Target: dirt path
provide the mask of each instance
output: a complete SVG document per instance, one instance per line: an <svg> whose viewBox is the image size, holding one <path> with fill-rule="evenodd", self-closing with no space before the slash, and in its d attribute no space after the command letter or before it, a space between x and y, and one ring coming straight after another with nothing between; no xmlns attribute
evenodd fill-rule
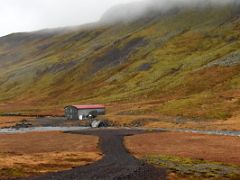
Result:
<svg viewBox="0 0 240 180"><path fill-rule="evenodd" d="M39 177L34 177L26 178L23 180L93 180L104 180L102 179L110 180L114 179L121 180L157 180L166 179L166 173L164 169L156 168L141 161L135 158L128 153L123 144L123 137L126 136L143 133L143 131L131 130L85 130L87 131L75 132L74 133L82 134L99 136L100 139L99 146L104 154L103 159L93 164L87 166L74 168L74 169L61 172L54 173L50 173Z"/></svg>

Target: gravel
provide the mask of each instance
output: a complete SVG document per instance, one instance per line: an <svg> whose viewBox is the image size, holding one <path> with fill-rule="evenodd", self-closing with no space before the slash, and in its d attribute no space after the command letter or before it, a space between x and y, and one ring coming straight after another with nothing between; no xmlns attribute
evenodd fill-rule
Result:
<svg viewBox="0 0 240 180"><path fill-rule="evenodd" d="M116 130L98 129L96 130L88 130L76 132L72 132L72 133L98 136L100 139L99 143L99 147L104 155L101 160L93 164L81 167L77 167L70 170L65 171L61 172L51 173L37 177L30 177L21 180L99 180L148 180L157 180L166 179L166 170L161 168L157 168L137 159L128 153L123 144L123 140L124 136L129 136L142 133L145 131L139 130Z"/></svg>

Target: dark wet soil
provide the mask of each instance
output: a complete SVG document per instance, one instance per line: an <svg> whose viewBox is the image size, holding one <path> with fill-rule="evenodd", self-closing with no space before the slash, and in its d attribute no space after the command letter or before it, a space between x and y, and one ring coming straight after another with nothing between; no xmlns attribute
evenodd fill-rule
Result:
<svg viewBox="0 0 240 180"><path fill-rule="evenodd" d="M55 173L51 173L38 177L33 177L25 178L25 180L99 180L159 180L166 179L166 173L165 169L157 168L150 165L142 161L137 159L128 153L123 144L123 140L124 136L130 136L136 134L144 133L144 131L136 130L109 130L104 129L100 130L87 130L79 132L71 132L73 133L91 135L97 136L100 138L99 145L104 155L101 160L93 164L81 167L77 167L70 170Z"/></svg>

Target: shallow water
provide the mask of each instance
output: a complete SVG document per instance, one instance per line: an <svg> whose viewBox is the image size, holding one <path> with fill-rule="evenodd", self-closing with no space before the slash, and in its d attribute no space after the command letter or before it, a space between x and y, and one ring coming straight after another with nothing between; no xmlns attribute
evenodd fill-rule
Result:
<svg viewBox="0 0 240 180"><path fill-rule="evenodd" d="M6 128L0 129L0 134L12 134L21 133L36 132L40 132L59 131L63 131L61 132L68 131L78 131L83 130L90 129L90 127L82 127L77 126L73 127L40 127L22 128L17 128L19 129L13 128ZM225 130L227 131L221 130L203 130L185 129L175 129L157 128L121 128L124 129L130 129L135 130L133 129L144 130L157 130L161 131L180 132L189 132L199 134L217 135L230 136L235 136L240 137L240 131L231 131ZM117 128L107 128L110 129L119 129Z"/></svg>
<svg viewBox="0 0 240 180"><path fill-rule="evenodd" d="M240 137L240 131L236 131L224 130L202 130L186 129L174 129L158 128L154 128L151 130L160 130L164 131L177 132L187 132L199 134L215 135L230 136L235 136Z"/></svg>
<svg viewBox="0 0 240 180"><path fill-rule="evenodd" d="M217 135L232 136L236 136L240 137L240 131L236 131L222 130L200 130L184 129L177 129L174 131L183 132L189 132L201 134Z"/></svg>
<svg viewBox="0 0 240 180"><path fill-rule="evenodd" d="M75 131L89 129L88 127L32 127L30 128L17 128L19 129L13 128L6 128L0 129L0 134L14 134L19 133L36 132L41 132L58 131Z"/></svg>
<svg viewBox="0 0 240 180"><path fill-rule="evenodd" d="M200 134L214 135L229 136L235 136L240 137L240 131L221 130L203 130L187 129L182 129L166 128L126 128L129 129L134 129L150 131L157 131L174 132L186 132Z"/></svg>

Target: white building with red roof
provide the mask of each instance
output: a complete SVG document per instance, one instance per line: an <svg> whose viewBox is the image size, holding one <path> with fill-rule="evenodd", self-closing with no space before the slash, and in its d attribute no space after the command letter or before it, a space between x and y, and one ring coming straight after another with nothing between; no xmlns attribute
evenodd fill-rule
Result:
<svg viewBox="0 0 240 180"><path fill-rule="evenodd" d="M69 105L64 108L65 112L65 117L69 120L82 120L90 118L93 118L97 116L98 115L104 115L106 109L104 105Z"/></svg>

